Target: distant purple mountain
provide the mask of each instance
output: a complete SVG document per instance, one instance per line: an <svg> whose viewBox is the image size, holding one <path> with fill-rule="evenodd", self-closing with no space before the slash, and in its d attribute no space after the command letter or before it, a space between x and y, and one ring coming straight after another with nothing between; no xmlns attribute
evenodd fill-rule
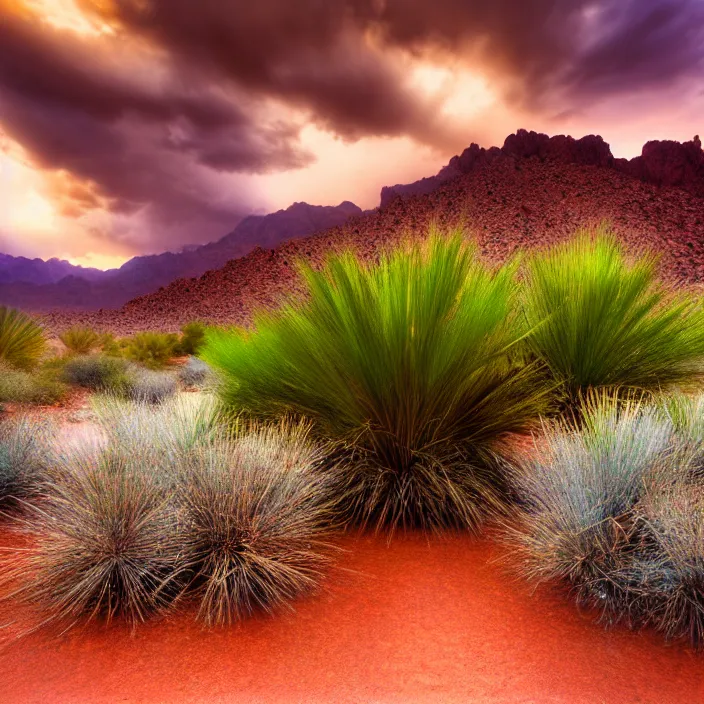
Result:
<svg viewBox="0 0 704 704"><path fill-rule="evenodd" d="M348 200L337 206L316 206L296 202L288 208L268 215L246 217L228 234L218 241L200 246L185 248L182 252L134 257L119 268L103 272L98 270L79 267L54 259L45 262L0 254L0 303L38 312L53 309L81 309L118 308L131 299L154 291L176 279L202 276L208 270L221 268L230 260L244 256L256 247L271 248L287 240L305 236L340 225L364 211Z"/></svg>
<svg viewBox="0 0 704 704"><path fill-rule="evenodd" d="M107 273L98 269L81 267L72 264L67 261L54 258L45 261L38 258L32 259L20 256L16 257L0 253L0 284L19 282L38 285L55 283L68 276L78 276L89 281L96 281L104 277Z"/></svg>

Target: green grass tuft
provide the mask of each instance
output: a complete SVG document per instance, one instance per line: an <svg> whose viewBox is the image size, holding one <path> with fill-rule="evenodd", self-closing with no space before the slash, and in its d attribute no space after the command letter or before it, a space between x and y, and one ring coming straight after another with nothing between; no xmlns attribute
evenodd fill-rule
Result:
<svg viewBox="0 0 704 704"><path fill-rule="evenodd" d="M651 392L692 385L701 381L704 370L704 308L699 300L673 296L657 282L654 257L647 255L629 261L621 246L603 225L592 232L580 231L575 239L532 257L528 262L525 304L528 325L536 328L529 341L535 355L546 363L555 379L562 383L567 394L573 401L587 393L590 388Z"/></svg>
<svg viewBox="0 0 704 704"><path fill-rule="evenodd" d="M46 342L42 328L34 319L18 310L4 306L0 306L0 362L3 361L12 367L23 370L30 370L38 364L46 349Z"/></svg>
<svg viewBox="0 0 704 704"><path fill-rule="evenodd" d="M70 353L81 355L87 355L100 345L101 338L96 332L89 328L78 326L74 326L60 334L59 337Z"/></svg>
<svg viewBox="0 0 704 704"><path fill-rule="evenodd" d="M478 259L476 246L466 241L461 230L445 236L434 230L428 240L382 256L377 264L365 264L352 254L331 257L322 272L301 266L309 296L304 304L291 303L276 313L258 315L255 331L211 331L201 357L221 374L220 396L229 409L263 421L289 414L312 419L319 434L339 441L342 461L333 469L345 512L356 521L392 526L476 526L487 511L500 508L502 477L492 457L504 433L524 430L546 406L546 389L535 365L521 366L511 356L527 332L516 313L516 261L492 271Z"/></svg>
<svg viewBox="0 0 704 704"><path fill-rule="evenodd" d="M163 333L149 332L143 332L136 335L127 342L125 350L125 357L153 370L163 368L174 355L174 350L178 340L176 335Z"/></svg>

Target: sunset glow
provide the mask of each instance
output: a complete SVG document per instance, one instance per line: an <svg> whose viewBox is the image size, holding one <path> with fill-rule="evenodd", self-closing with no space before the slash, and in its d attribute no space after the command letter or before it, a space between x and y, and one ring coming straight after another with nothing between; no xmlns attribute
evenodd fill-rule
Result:
<svg viewBox="0 0 704 704"><path fill-rule="evenodd" d="M10 253L111 266L136 254L171 250L220 238L244 215L284 208L296 200L329 205L348 199L367 209L377 206L381 187L432 175L473 141L491 147L521 126L549 133L602 134L616 156L633 157L647 139L689 139L703 130L704 97L697 67L704 67L697 27L703 27L701 7L692 1L617 3L613 0L576 0L550 12L544 0L530 0L511 16L488 2L465 7L449 1L427 4L396 0L380 3L346 0L300 6L273 0L231 11L226 4L206 4L196 12L186 0L0 0L0 245Z"/></svg>

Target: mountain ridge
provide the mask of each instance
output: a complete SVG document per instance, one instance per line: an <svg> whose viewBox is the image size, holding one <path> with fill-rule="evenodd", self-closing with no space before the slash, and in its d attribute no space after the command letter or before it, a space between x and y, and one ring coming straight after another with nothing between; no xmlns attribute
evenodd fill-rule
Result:
<svg viewBox="0 0 704 704"><path fill-rule="evenodd" d="M0 304L11 305L35 312L56 308L96 309L101 308L117 308L132 298L154 291L176 279L199 276L211 269L218 269L231 259L243 256L257 246L274 246L287 239L311 234L317 230L329 228L363 212L359 207L349 201L344 201L336 206L320 206L297 202L288 207L266 215L251 215L244 218L228 233L217 241L180 251L134 257L119 268L106 271L87 278L71 272L62 279L41 284L26 281L0 282Z"/></svg>
<svg viewBox="0 0 704 704"><path fill-rule="evenodd" d="M318 266L331 250L352 249L366 259L412 235L423 236L432 221L442 226L466 225L472 232L482 255L490 261L501 261L520 249L548 246L571 236L577 228L607 219L630 249L648 248L660 254L660 274L673 284L704 285L704 198L696 196L699 158L694 149L698 142L667 145L669 177L662 171L662 181L673 180L689 188L653 184L635 175L600 163L601 141L560 140L551 143L550 149L566 144L570 158L545 158L528 143L536 141L528 132L519 132L510 149L485 159L487 150L471 147L456 158L483 162L429 188L426 181L421 181L422 193L409 192L386 200L384 206L309 237L290 240L272 249L255 248L247 255L196 278L176 280L159 291L135 298L118 310L100 311L79 316L57 313L45 317L46 326L55 332L77 321L122 335L148 329L175 331L188 320L199 319L218 324L250 325L254 310L275 307L286 296L303 292L294 264L302 258ZM686 160L694 155L694 168L682 169L683 150ZM589 163L579 163L571 156L576 148ZM682 174L688 174L689 184L683 181Z"/></svg>

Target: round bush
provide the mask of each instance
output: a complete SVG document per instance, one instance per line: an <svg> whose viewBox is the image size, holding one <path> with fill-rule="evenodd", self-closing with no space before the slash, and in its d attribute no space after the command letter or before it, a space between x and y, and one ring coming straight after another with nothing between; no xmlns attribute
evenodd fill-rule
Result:
<svg viewBox="0 0 704 704"><path fill-rule="evenodd" d="M269 610L288 603L297 596L314 588L329 562L330 545L326 542L331 526L329 490L317 469L323 457L319 449L307 441L300 428L254 429L236 441L224 440L200 449L189 458L182 496L187 553L194 572L193 589L199 602L198 617L209 625L225 625L240 619L257 610Z"/></svg>
<svg viewBox="0 0 704 704"><path fill-rule="evenodd" d="M503 475L494 459L506 432L525 430L546 407L547 390L536 366L519 364L512 356L527 333L516 313L515 262L493 271L478 259L476 246L466 242L461 231L445 237L435 233L426 242L407 246L369 265L352 254L332 257L322 271L302 267L308 295L305 303L292 303L277 313L258 315L255 331L211 331L201 357L219 372L220 396L227 407L262 421L288 414L312 419L318 434L339 442L339 455L345 459L330 470L339 485L340 509L353 521L381 526L476 527L488 512L502 510Z"/></svg>

